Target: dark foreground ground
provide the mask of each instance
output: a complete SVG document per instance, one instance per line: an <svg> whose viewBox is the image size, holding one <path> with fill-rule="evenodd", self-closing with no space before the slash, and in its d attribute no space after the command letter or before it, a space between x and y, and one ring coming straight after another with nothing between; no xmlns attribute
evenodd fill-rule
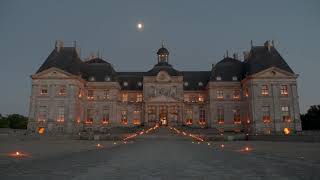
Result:
<svg viewBox="0 0 320 180"><path fill-rule="evenodd" d="M118 141L116 145L111 142L101 142L105 148L96 148L93 143L98 142L88 141L84 142L85 146L90 146L90 148L77 151L71 151L72 147L79 148L71 143L62 144L69 147L63 152L60 151L56 154L43 155L38 158L34 156L20 158L8 157L3 152L0 158L0 180L14 179L29 180L43 179L48 180L52 179L56 180L71 179L104 179L108 180L115 179L144 179L148 180L159 179L194 179L198 180L205 179L215 179L219 180L228 179L243 179L247 180L254 179L291 180L300 179L320 179L320 145L316 143L294 143L250 142L230 142L224 143L224 148L221 147L222 142L198 143L188 137L175 135L166 128L160 128L156 133L149 135L142 135L125 144ZM250 147L250 151L242 151L246 147ZM43 154L47 151L47 147L43 147ZM29 147L29 152L33 149Z"/></svg>

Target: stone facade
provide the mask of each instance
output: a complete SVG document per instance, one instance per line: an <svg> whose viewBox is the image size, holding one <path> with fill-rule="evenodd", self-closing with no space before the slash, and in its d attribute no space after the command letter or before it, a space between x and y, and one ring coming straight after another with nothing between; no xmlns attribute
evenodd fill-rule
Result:
<svg viewBox="0 0 320 180"><path fill-rule="evenodd" d="M106 132L108 128L119 126L153 126L157 124L175 126L184 126L208 128L218 132L230 131L261 134L274 134L293 133L301 130L299 105L297 87L297 75L287 66L283 67L283 59L264 60L259 50L264 49L262 54L277 53L276 49L269 42L263 46L257 46L258 50L252 48L250 53L246 55L245 61L240 61L235 58L226 57L207 71L177 71L169 63L169 51L163 47L157 51L158 63L148 72L116 72L109 63L96 56L86 61L82 61L79 57L75 47L63 47L58 44L38 71L32 77L32 92L30 98L30 109L28 131L39 132L41 128L45 133L58 134L70 134L85 131ZM263 64L262 70L251 65L256 61L262 61L270 64Z"/></svg>

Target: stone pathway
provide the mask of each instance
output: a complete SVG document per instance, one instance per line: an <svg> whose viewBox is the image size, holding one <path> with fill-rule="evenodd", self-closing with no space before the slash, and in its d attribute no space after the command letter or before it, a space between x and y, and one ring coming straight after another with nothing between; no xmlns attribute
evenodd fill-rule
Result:
<svg viewBox="0 0 320 180"><path fill-rule="evenodd" d="M88 179L92 180L97 179L128 179L137 180L144 179L148 180L159 179L171 180L180 179L194 179L198 180L207 179L213 180L234 179L240 180L241 179L249 180L254 179L290 180L303 179L319 179L320 175L320 163L317 161L310 161L298 159L292 159L275 155L267 152L255 151L244 152L229 148L227 143L223 150L220 146L221 142L212 142L210 146L206 143L197 144L192 142L191 137L185 137L175 135L166 128L161 128L154 134L143 135L134 139L132 143L123 144L116 146L90 150L56 156L51 156L45 159L25 160L21 160L4 165L0 165L0 180L15 179L32 180L39 179L54 180L72 179L77 180Z"/></svg>

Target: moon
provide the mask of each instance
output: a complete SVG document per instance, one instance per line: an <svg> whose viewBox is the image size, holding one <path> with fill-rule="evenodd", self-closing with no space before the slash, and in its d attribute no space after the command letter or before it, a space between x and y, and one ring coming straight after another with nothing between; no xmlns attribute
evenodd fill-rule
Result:
<svg viewBox="0 0 320 180"><path fill-rule="evenodd" d="M144 24L142 22L138 22L137 25L136 25L138 30L141 31L143 30Z"/></svg>

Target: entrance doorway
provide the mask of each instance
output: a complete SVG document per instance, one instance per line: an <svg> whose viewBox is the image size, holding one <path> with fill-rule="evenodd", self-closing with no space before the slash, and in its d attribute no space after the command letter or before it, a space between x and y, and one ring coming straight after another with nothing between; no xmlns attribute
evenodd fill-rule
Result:
<svg viewBox="0 0 320 180"><path fill-rule="evenodd" d="M168 118L167 113L168 115L167 111L168 113L167 108L166 106L160 106L160 111L159 115L160 125L168 125L168 121L167 116Z"/></svg>
<svg viewBox="0 0 320 180"><path fill-rule="evenodd" d="M167 125L168 123L167 118L167 114L161 113L159 118L160 120L160 125Z"/></svg>

